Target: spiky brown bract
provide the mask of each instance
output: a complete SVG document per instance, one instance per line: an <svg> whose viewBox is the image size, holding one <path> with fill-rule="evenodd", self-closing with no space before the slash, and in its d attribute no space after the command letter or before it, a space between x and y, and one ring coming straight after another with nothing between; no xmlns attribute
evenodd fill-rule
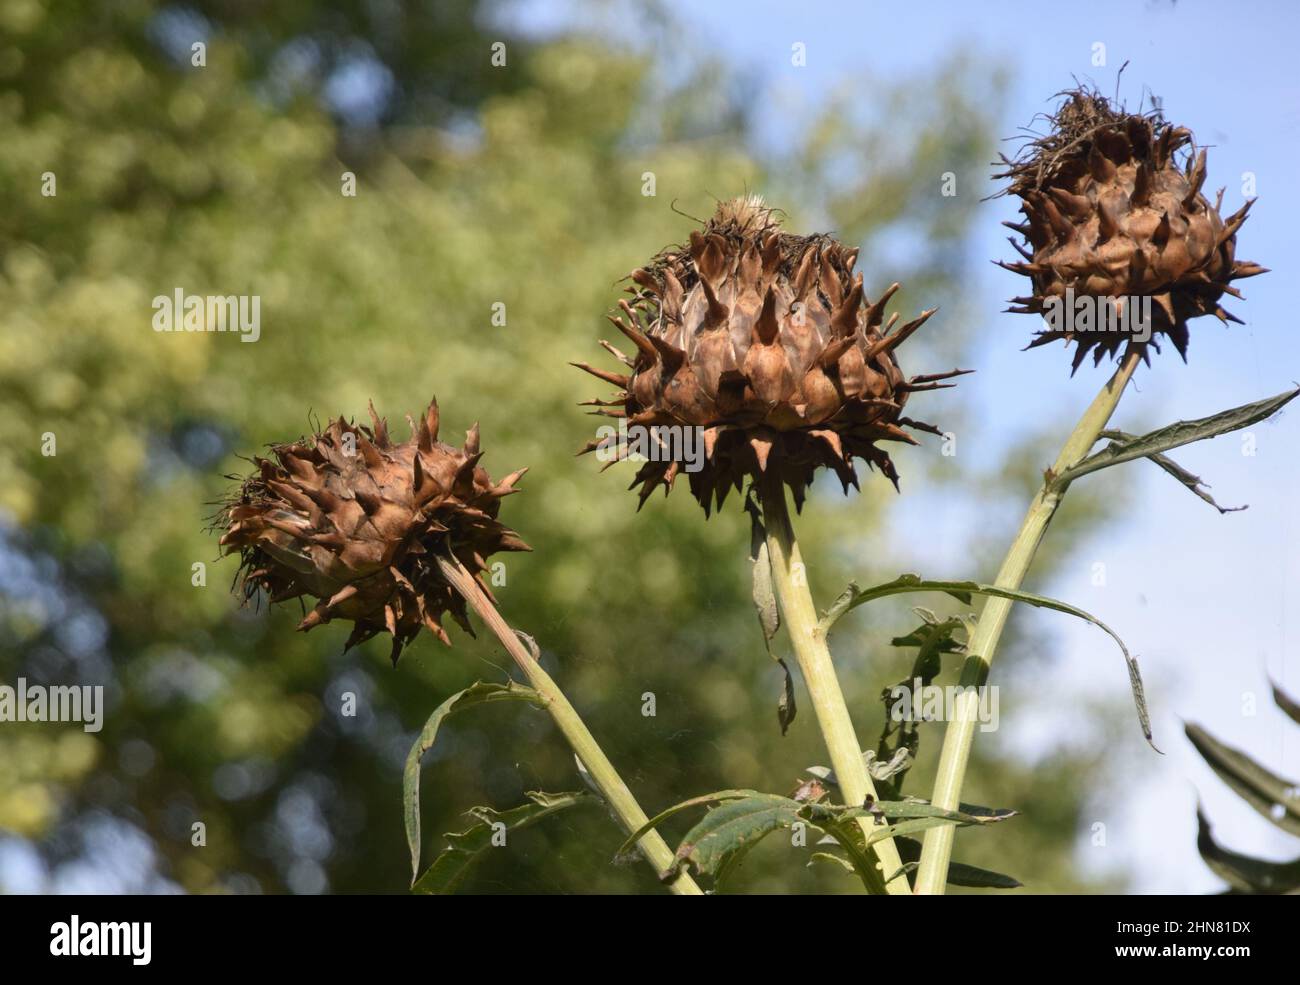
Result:
<svg viewBox="0 0 1300 985"><path fill-rule="evenodd" d="M356 426L339 417L324 432L291 443L270 445L273 458L253 458L259 470L243 480L238 493L217 515L223 549L241 554L240 583L246 600L263 588L273 603L305 595L319 601L297 627L303 631L338 618L355 623L346 648L386 631L393 636L392 660L425 627L449 644L440 620L446 611L469 633L464 599L442 578L434 554L451 552L489 593L481 577L491 553L530 549L497 519L501 498L512 492L524 469L495 484L480 466L479 426L473 425L460 449L438 441L439 413L435 399L418 422L411 421L412 437L399 445L391 442L386 424L370 405L372 427Z"/></svg>
<svg viewBox="0 0 1300 985"><path fill-rule="evenodd" d="M706 457L701 470L686 472L691 491L707 513L747 478L774 469L800 505L818 467L833 468L845 486L858 484L853 458L862 458L897 483L895 465L876 441L916 443L905 427L939 433L936 428L901 416L910 391L936 388L960 371L905 379L893 351L934 313L931 309L891 333L897 314L884 323L885 304L900 286L894 283L873 303L865 296L862 275L852 273L858 254L827 235L797 236L781 230L772 210L754 197L722 202L715 215L682 246L669 248L631 275L630 300L621 301L622 316L609 318L637 348L632 358L603 343L629 366L628 373L611 373L575 364L620 388L611 399L590 401L605 415L627 420L629 427L700 427ZM642 504L659 484L667 491L686 466L680 460L645 462L635 477ZM600 439L590 442L583 452L600 448Z"/></svg>
<svg viewBox="0 0 1300 985"><path fill-rule="evenodd" d="M1192 131L1168 124L1158 112L1131 115L1096 92L1080 89L1065 93L1047 135L1030 142L1015 162L1003 157L1006 170L995 177L1011 180L1006 192L1020 196L1026 223L1005 223L1023 235L1027 248L1011 239L1025 261L1000 265L1031 277L1031 295L1014 299L1013 311L1041 315L1047 298L1067 296L1115 299L1117 312L1133 297L1151 297L1152 342L1159 352L1155 335L1166 335L1186 360L1189 318L1212 313L1222 321L1239 321L1218 303L1224 293L1242 297L1229 281L1266 272L1257 264L1235 260L1236 236L1254 200L1226 219L1221 218L1222 189L1213 204L1200 192L1206 176L1206 149L1196 153ZM1030 348L1062 338L1075 341L1074 370L1093 349L1095 364L1133 338L1130 332L1049 330L1038 332ZM1145 344L1141 354L1150 363Z"/></svg>

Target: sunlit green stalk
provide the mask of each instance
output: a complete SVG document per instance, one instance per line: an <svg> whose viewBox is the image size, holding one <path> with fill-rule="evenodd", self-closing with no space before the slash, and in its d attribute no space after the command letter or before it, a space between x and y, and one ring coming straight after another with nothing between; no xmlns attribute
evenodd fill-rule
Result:
<svg viewBox="0 0 1300 985"><path fill-rule="evenodd" d="M544 701L549 712L610 807L629 835L639 829L649 820L631 792L564 694L502 617L480 586L455 558L438 557L438 562L443 575L464 598L502 643ZM663 873L673 866L674 854L657 831L651 830L638 841L638 848L657 873ZM682 871L668 884L670 891L680 895L703 895L689 873Z"/></svg>
<svg viewBox="0 0 1300 985"><path fill-rule="evenodd" d="M759 490L774 586L792 645L835 771L844 804L861 806L867 797L877 797L835 672L824 633L808 587L800 552L790 521L783 484L774 476L765 476ZM911 894L894 840L886 838L868 848L878 866L869 873L872 883L867 889L874 894ZM864 818L858 820L866 836L873 828L874 821ZM894 876L886 886L885 879Z"/></svg>
<svg viewBox="0 0 1300 985"><path fill-rule="evenodd" d="M1131 345L1119 369L1105 385L1074 428L1035 497L997 575L995 584L1001 588L1020 589L1052 518L1070 485L1060 477L1090 453L1113 413L1140 359L1139 351ZM965 689L954 704L952 718L947 726L932 798L933 805L947 809L957 809L978 717L979 696L973 689L984 685L1013 601L994 597L986 602L967 648L968 655L959 680ZM918 894L942 894L945 889L955 830L952 824L927 830L915 887Z"/></svg>

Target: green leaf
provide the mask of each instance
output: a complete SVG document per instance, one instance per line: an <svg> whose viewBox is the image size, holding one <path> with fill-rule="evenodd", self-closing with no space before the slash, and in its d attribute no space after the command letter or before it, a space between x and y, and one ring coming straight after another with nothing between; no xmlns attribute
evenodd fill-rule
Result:
<svg viewBox="0 0 1300 985"><path fill-rule="evenodd" d="M877 864L868 851L868 847L872 842L867 838L861 825L852 819L830 818L823 817L822 822L814 825L836 841L845 852L849 864L869 893L879 884L880 874L877 870ZM807 818L809 813L805 810L802 815ZM874 830L886 830L883 826Z"/></svg>
<svg viewBox="0 0 1300 985"><path fill-rule="evenodd" d="M752 797L728 802L710 811L684 838L676 853L679 866L689 863L698 874L712 877L720 885L755 845L772 832L793 826L801 821L834 837L846 852L850 863L866 884L872 864L864 849L895 835L922 831L944 823L987 823L991 820L930 808L931 814L891 825L876 825L865 837L855 818L873 815L871 811L860 808L833 808L818 804L803 804L786 797L768 794L758 794Z"/></svg>
<svg viewBox="0 0 1300 985"><path fill-rule="evenodd" d="M947 811L920 801L909 800L893 802L880 801L867 808L851 808L817 804L804 805L801 815L836 839L845 849L866 886L869 867L872 863L866 849L882 840L916 834L944 824L963 826L995 823L1016 815L1014 810L979 808ZM897 823L875 826L866 837L855 819L866 816L900 819Z"/></svg>
<svg viewBox="0 0 1300 985"><path fill-rule="evenodd" d="M1004 874L957 862L950 862L947 879L948 884L969 888L1014 889L1024 886L1019 880ZM901 837L896 840L900 856L905 863L904 870L916 867L921 855L922 843L913 838Z"/></svg>
<svg viewBox="0 0 1300 985"><path fill-rule="evenodd" d="M405 826L412 867L413 882L419 871L421 842L420 819L420 762L423 755L433 746L442 723L449 715L481 705L501 701L528 701L540 706L545 706L542 697L531 688L511 682L505 685L479 681L447 699L434 710L408 754L403 772L403 801Z"/></svg>
<svg viewBox="0 0 1300 985"><path fill-rule="evenodd" d="M978 818L987 818L998 820L1009 818L1018 815L1018 810L1007 808L992 808L964 803L959 803L958 810L965 814L972 815Z"/></svg>
<svg viewBox="0 0 1300 985"><path fill-rule="evenodd" d="M1198 827L1197 848L1207 866L1234 889L1242 892L1266 894L1290 893L1300 888L1300 858L1286 863L1273 862L1243 855L1224 848L1212 838L1211 826L1199 806L1197 813Z"/></svg>
<svg viewBox="0 0 1300 985"><path fill-rule="evenodd" d="M1300 394L1300 387L1266 399L1193 421L1179 421L1132 440L1115 442L1106 448L1092 455L1057 477L1057 481L1067 483L1092 472L1139 458L1146 457L1194 442L1211 438L1243 428L1267 419Z"/></svg>
<svg viewBox="0 0 1300 985"><path fill-rule="evenodd" d="M687 833L676 852L677 865L691 864L698 874L711 876L718 882L735 867L756 844L769 834L782 828L787 828L804 819L800 814L801 804L784 796L757 793L744 799L726 802L707 812L703 819Z"/></svg>
<svg viewBox="0 0 1300 985"><path fill-rule="evenodd" d="M935 818L965 825L993 823L1018 816L1017 810L1006 808L993 809L985 808L968 809L966 805L961 805L961 809L954 811L942 809L920 800L878 801L869 808L856 808L846 812L853 815L863 814L882 815L889 820L927 818Z"/></svg>
<svg viewBox="0 0 1300 985"><path fill-rule="evenodd" d="M999 819L993 818L977 819L968 815L958 815L958 812L947 812L917 817L892 824L878 825L872 828L864 843L868 847L886 839L918 833L947 824L954 824L960 827L969 825L990 823ZM861 832L857 825L848 826L843 822L862 813L859 808L859 813L848 814L837 824L828 822L827 829L833 835L843 824L845 829Z"/></svg>
<svg viewBox="0 0 1300 985"><path fill-rule="evenodd" d="M1270 682L1273 698L1277 706L1294 722L1300 723L1300 703L1281 690L1276 683Z"/></svg>
<svg viewBox="0 0 1300 985"><path fill-rule="evenodd" d="M860 817L881 818L906 824L918 820L931 821L937 824L951 823L963 826L992 824L1017 816L1018 812L1012 809L967 808L967 804L955 811L939 808L919 799L898 801L877 801L866 807L849 807L819 803L804 805L804 817L821 827Z"/></svg>
<svg viewBox="0 0 1300 985"><path fill-rule="evenodd" d="M1023 887L1023 883L1011 876L960 862L950 862L948 871L947 882L952 885L969 888L1014 889Z"/></svg>
<svg viewBox="0 0 1300 985"><path fill-rule="evenodd" d="M926 610L917 608L917 612L922 614L924 622L914 630L904 636L892 638L891 645L898 647L917 647L918 651L909 679L902 684L910 684L913 679L920 678L923 685L929 685L942 669L941 656L945 654L964 653L966 648L965 641L955 638L954 634L966 628L963 619L956 616L940 621Z"/></svg>
<svg viewBox="0 0 1300 985"><path fill-rule="evenodd" d="M582 791L553 794L532 790L526 793L531 802L501 813L486 807L476 807L467 812L476 822L464 831L445 833L448 844L412 887L413 893L446 895L454 892L477 860L493 845L493 837L500 830L497 825L503 825L508 836L524 829L551 815L575 806L597 802L598 798Z"/></svg>
<svg viewBox="0 0 1300 985"><path fill-rule="evenodd" d="M616 857L622 856L629 852L646 833L655 828L664 821L694 806L700 806L715 802L740 799L757 796L769 796L750 789L726 789L690 798L668 808L651 818L636 831L631 834L615 853Z"/></svg>
<svg viewBox="0 0 1300 985"><path fill-rule="evenodd" d="M1128 669L1131 689L1140 725L1145 738L1153 747L1149 716L1139 667L1120 637L1107 625L1082 609L1057 600L1027 592L969 581L945 581L924 579L914 574L904 574L893 581L863 590L852 582L826 613L819 624L821 632L828 633L838 619L853 608L874 600L894 595L925 592L943 592L970 606L973 595L995 596L1069 614L1095 625L1112 638L1121 650Z"/></svg>
<svg viewBox="0 0 1300 985"><path fill-rule="evenodd" d="M1222 780L1258 812L1289 833L1300 835L1300 788L1293 782L1277 776L1240 751L1220 742L1199 726L1190 723L1185 726L1185 733L1198 752Z"/></svg>
<svg viewBox="0 0 1300 985"><path fill-rule="evenodd" d="M1221 507L1206 490L1209 488L1200 477L1193 474L1163 454L1154 453L1146 456L1151 461L1176 479L1195 495L1215 508L1222 514L1245 510L1248 506L1232 507ZM1139 440L1135 437L1123 431L1101 431L1100 437L1123 443ZM1113 442L1110 448L1118 447Z"/></svg>
<svg viewBox="0 0 1300 985"><path fill-rule="evenodd" d="M963 620L955 616L940 622L927 621L906 635L892 638L891 645L897 647L917 647L923 651L945 654L964 652L965 644L954 637L954 633L964 628Z"/></svg>
<svg viewBox="0 0 1300 985"><path fill-rule="evenodd" d="M874 863L867 855L867 847L895 834L916 833L941 824L978 825L993 823L1015 815L1015 811L985 809L945 811L920 801L880 801L868 808L799 801L783 796L745 789L729 789L702 795L682 802L660 813L631 835L618 852L625 853L646 832L668 818L691 807L720 803L687 833L676 851L674 868L660 878L669 876L687 864L720 883L758 842L772 832L802 822L834 838L846 852L850 864L868 886ZM900 824L878 824L865 836L856 819L900 818Z"/></svg>

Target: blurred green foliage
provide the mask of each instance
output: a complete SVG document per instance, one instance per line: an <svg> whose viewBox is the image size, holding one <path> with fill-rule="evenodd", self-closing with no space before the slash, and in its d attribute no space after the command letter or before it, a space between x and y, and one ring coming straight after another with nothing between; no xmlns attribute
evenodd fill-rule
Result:
<svg viewBox="0 0 1300 985"><path fill-rule="evenodd" d="M961 301L965 235L977 196L938 197L939 174L952 170L982 187L1001 81L987 64L941 61L927 79L849 79L843 97L794 122L799 138L780 150L756 150L744 103L747 81L673 39L672 72L657 34L639 48L592 35L525 40L496 27L491 5L282 4L7 1L0 11L0 446L0 679L106 684L110 707L102 733L48 725L0 726L0 829L40 850L47 889L234 891L403 891L409 878L400 811L401 763L415 733L437 702L476 679L503 680L510 668L498 645L457 635L450 651L424 635L393 670L382 640L343 656L341 626L296 634L297 609L239 610L204 520L247 454L309 430L309 414L363 416L368 398L395 423L437 394L448 435L480 420L491 473L533 467L502 515L536 550L507 558L503 613L528 633L648 810L721 786L790 792L804 767L826 760L811 720L801 716L783 740L775 711L781 676L764 651L748 598L747 521L736 503L708 523L684 491L637 512L626 474L572 455L599 423L574 405L601 388L565 362L605 359L596 344L622 275L691 228L719 196L755 189L788 211L792 228L825 223L862 248L869 293L901 279L900 310L949 305L903 358L913 373L949 368L968 348ZM1022 810L1014 826L959 840L959 857L1015 874L1034 892L1096 888L1075 871L1071 851L1095 757L1065 749L1031 764L1011 750L983 743L971 797ZM429 757L423 783L427 858L470 806L515 807L528 789L574 789L573 758L542 712L502 706L450 724ZM480 864L468 891L657 891L645 868L608 864L622 835L599 811L575 811L532 829ZM880 546L893 490L876 475L850 499L821 484L798 522L815 596L827 603L851 576L870 584L912 568ZM880 729L879 689L904 674L913 657L886 644L915 620L901 605L848 619L833 641L867 746ZM151 331L151 298L174 291L261 296L261 339ZM981 496L1022 503L1035 466L940 461L933 445L899 454L906 488L975 482ZM779 892L850 890L850 881L771 840L744 865L737 889ZM924 396L927 418L955 426L963 406L958 392ZM1058 544L1098 513L1082 495L1052 530ZM938 735L924 737L910 792L924 789ZM907 257L889 246L902 235L926 247ZM206 66L190 64L192 41L206 41ZM507 42L507 65L489 64L495 40ZM345 170L357 174L356 197L340 194ZM207 586L192 585L194 563L207 563ZM206 847L190 844L196 821L206 824ZM357 695L357 715L341 714L344 692ZM57 196L41 195L44 173L56 175ZM56 435L57 455L40 454L44 434ZM640 714L646 692L656 695L656 716ZM495 302L506 304L506 325L491 324Z"/></svg>

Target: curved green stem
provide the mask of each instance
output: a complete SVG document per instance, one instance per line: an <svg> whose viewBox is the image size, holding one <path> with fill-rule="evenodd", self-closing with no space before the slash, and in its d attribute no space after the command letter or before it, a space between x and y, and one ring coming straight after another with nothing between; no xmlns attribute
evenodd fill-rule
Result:
<svg viewBox="0 0 1300 985"><path fill-rule="evenodd" d="M1051 520L1070 485L1059 477L1089 454L1112 415L1141 357L1138 347L1130 346L1119 368L1090 405L1067 440L1030 507L995 579L997 587L1020 589ZM983 686L1013 603L1007 599L993 597L985 604L969 643L959 683L965 688L954 704L952 721L948 722L931 801L936 807L957 810L978 716L979 697L974 688ZM951 824L926 831L916 885L917 894L942 894L945 888L955 830Z"/></svg>
<svg viewBox="0 0 1300 985"><path fill-rule="evenodd" d="M758 487L774 584L792 645L835 771L844 803L858 807L869 797L876 799L876 793L865 764L862 753L807 583L799 549L790 521L783 484L776 475L764 476ZM910 895L910 888L894 840L887 838L869 847L876 862L868 892ZM863 818L858 820L865 835L873 828L874 821Z"/></svg>
<svg viewBox="0 0 1300 985"><path fill-rule="evenodd" d="M639 830L648 820L631 792L562 691L506 622L478 583L456 559L440 556L437 560L444 577L464 598L502 643L544 701L549 712L628 834ZM674 854L657 831L651 830L638 841L638 848L657 873L664 873L674 866ZM667 886L677 895L702 895L702 891L687 871L681 871Z"/></svg>

